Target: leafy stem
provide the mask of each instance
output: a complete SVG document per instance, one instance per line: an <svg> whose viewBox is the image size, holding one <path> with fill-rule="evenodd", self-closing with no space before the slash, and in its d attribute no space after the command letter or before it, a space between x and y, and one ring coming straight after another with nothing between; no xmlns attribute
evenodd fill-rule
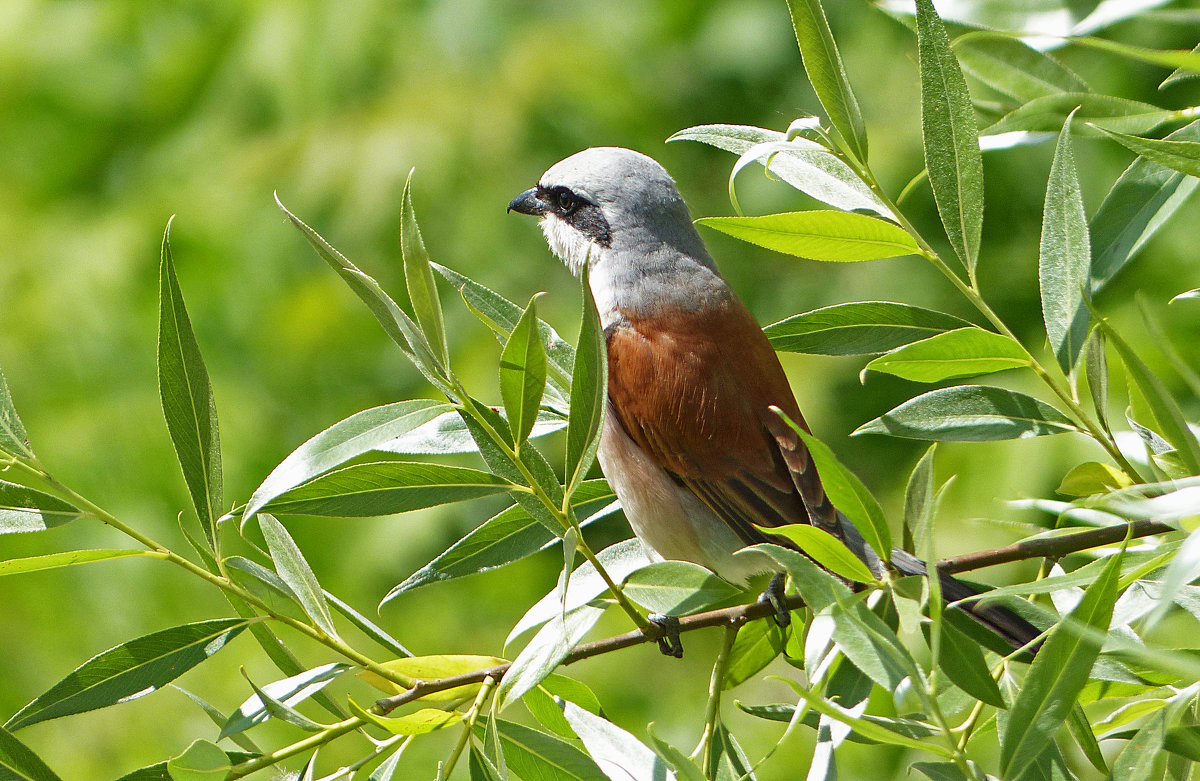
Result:
<svg viewBox="0 0 1200 781"><path fill-rule="evenodd" d="M463 729L449 758L439 769L437 781L443 781L449 777L467 744L484 704L491 694L496 683L496 679L489 675L484 680L476 698L464 718Z"/></svg>
<svg viewBox="0 0 1200 781"><path fill-rule="evenodd" d="M721 646L714 664L707 699L704 730L697 751L702 759L702 770L706 778L715 778L713 763L712 743L720 717L720 703L724 685L724 680L731 656L731 650L743 622L733 621L726 625Z"/></svg>

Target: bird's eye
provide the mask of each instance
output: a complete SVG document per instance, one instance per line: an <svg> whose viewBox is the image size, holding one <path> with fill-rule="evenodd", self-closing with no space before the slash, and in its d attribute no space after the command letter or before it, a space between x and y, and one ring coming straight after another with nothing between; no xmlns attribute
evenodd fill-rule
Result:
<svg viewBox="0 0 1200 781"><path fill-rule="evenodd" d="M555 194L557 210L564 215L570 215L578 208L580 201L573 193L568 190L557 190Z"/></svg>

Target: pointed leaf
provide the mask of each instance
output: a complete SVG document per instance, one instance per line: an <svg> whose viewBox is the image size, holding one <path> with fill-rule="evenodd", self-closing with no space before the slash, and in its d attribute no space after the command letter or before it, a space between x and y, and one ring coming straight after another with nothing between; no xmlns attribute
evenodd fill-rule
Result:
<svg viewBox="0 0 1200 781"><path fill-rule="evenodd" d="M892 374L909 380L921 382L937 382L947 379L970 376L1030 366L1030 359L1022 346L1009 337L975 327L968 327L942 333L898 348L869 362L863 369Z"/></svg>
<svg viewBox="0 0 1200 781"><path fill-rule="evenodd" d="M284 492L266 504L262 509L281 514L300 514L339 517L366 517L395 514L442 504L463 501L504 492L511 484L501 477L475 469L420 462L386 461L352 465L317 477Z"/></svg>
<svg viewBox="0 0 1200 781"><path fill-rule="evenodd" d="M1067 116L1078 108L1077 122L1072 131L1085 135L1096 135L1100 132L1089 126L1094 125L1130 133L1146 133L1176 118L1176 112L1145 103L1116 97L1085 92L1069 92L1035 98L1014 110L980 132L982 138L1017 131L1059 131Z"/></svg>
<svg viewBox="0 0 1200 781"><path fill-rule="evenodd" d="M396 717L387 717L374 714L358 705L353 699L348 699L349 708L353 714L395 735L415 735L426 734L458 724L463 720L463 714L452 710L448 711L435 708L424 708Z"/></svg>
<svg viewBox="0 0 1200 781"><path fill-rule="evenodd" d="M330 592L325 590L324 594L328 603L362 632L384 648L401 657L414 656L411 652L384 630Z"/></svg>
<svg viewBox="0 0 1200 781"><path fill-rule="evenodd" d="M668 143L673 141L686 140L701 142L740 156L752 147L762 143L787 141L787 134L779 131L746 125L720 124L711 124L691 127L677 132L667 139Z"/></svg>
<svg viewBox="0 0 1200 781"><path fill-rule="evenodd" d="M1049 404L1017 392L991 386L966 385L934 390L916 397L858 428L851 434L878 433L914 439L941 441L992 441L1062 433L1077 430L1068 418Z"/></svg>
<svg viewBox="0 0 1200 781"><path fill-rule="evenodd" d="M779 351L836 355L880 353L949 330L969 326L967 322L951 315L905 304L878 301L839 304L796 315L766 327L764 331L774 348Z"/></svg>
<svg viewBox="0 0 1200 781"><path fill-rule="evenodd" d="M849 550L843 542L831 534L814 526L803 524L791 524L769 529L770 535L786 537L819 564L834 573L848 580L863 583L875 583L877 579L863 562Z"/></svg>
<svg viewBox="0 0 1200 781"><path fill-rule="evenodd" d="M580 330L571 384L570 415L567 432L565 493L571 496L582 481L595 458L608 394L606 343L598 312L589 285L589 269L585 266L581 274L582 310Z"/></svg>
<svg viewBox="0 0 1200 781"><path fill-rule="evenodd" d="M1103 328L1094 328L1085 347L1085 374L1089 391L1098 420L1104 428L1108 430L1108 392L1109 378L1106 351L1106 341Z"/></svg>
<svg viewBox="0 0 1200 781"><path fill-rule="evenodd" d="M601 717L590 713L569 701L563 704L565 717L603 773L613 781L674 781L674 776L659 757L631 734Z"/></svg>
<svg viewBox="0 0 1200 781"><path fill-rule="evenodd" d="M163 558L159 552L144 550L108 549L89 549L68 551L59 553L0 561L0 576L12 574L24 573L133 556L147 556Z"/></svg>
<svg viewBox="0 0 1200 781"><path fill-rule="evenodd" d="M1184 50L1161 50L1132 45L1111 39L1086 36L1072 36L1069 40L1071 45L1098 50L1117 55L1136 62L1149 64L1172 69L1182 69L1195 73L1200 73L1200 54L1194 51Z"/></svg>
<svg viewBox="0 0 1200 781"><path fill-rule="evenodd" d="M365 453L385 449L387 444L417 429L451 409L451 405L423 399L392 403L359 412L337 423L311 438L284 459L254 492L242 516L247 519L276 497Z"/></svg>
<svg viewBox="0 0 1200 781"><path fill-rule="evenodd" d="M443 413L408 432L381 443L374 450L403 455L422 455L478 452L479 448L457 409ZM567 424L566 414L543 407L537 414L530 438L537 438L564 429ZM565 401L562 406L566 408Z"/></svg>
<svg viewBox="0 0 1200 781"><path fill-rule="evenodd" d="M321 586L300 550L284 526L271 515L262 512L258 517L260 528L268 546L273 563L280 578L291 590L314 624L331 637L338 638Z"/></svg>
<svg viewBox="0 0 1200 781"><path fill-rule="evenodd" d="M492 719L488 726L495 722L503 756L510 770L520 778L541 781L605 781L606 777L592 759L574 744L530 727L501 719ZM481 734L483 730L476 724L476 735Z"/></svg>
<svg viewBox="0 0 1200 781"><path fill-rule="evenodd" d="M439 679L488 669L508 664L507 660L498 657L456 654L410 657L383 662L381 666L403 679L414 681ZM426 702L455 702L474 697L481 684L467 684L452 689L426 694L421 699ZM402 693L408 689L369 670L364 670L357 675L361 678L382 691L393 695Z"/></svg>
<svg viewBox="0 0 1200 781"><path fill-rule="evenodd" d="M4 728L0 728L0 778L11 779L15 781L60 781L59 777L31 750Z"/></svg>
<svg viewBox="0 0 1200 781"><path fill-rule="evenodd" d="M517 323L504 347L500 360L500 390L514 442L519 447L529 436L533 428L546 384L547 368L545 349L536 328L537 319L536 302L540 293L531 297L526 309Z"/></svg>
<svg viewBox="0 0 1200 781"><path fill-rule="evenodd" d="M288 724L310 733L320 732L324 726L309 718L255 684L253 680L246 674L244 668L240 671L255 694L254 702L256 707L260 707L267 716Z"/></svg>
<svg viewBox="0 0 1200 781"><path fill-rule="evenodd" d="M0 452L5 452L11 455L28 459L34 456L33 452L29 445L27 434L13 404L10 392L2 371L0 371Z"/></svg>
<svg viewBox="0 0 1200 781"><path fill-rule="evenodd" d="M926 551L931 539L932 521L936 510L938 494L934 486L934 456L936 443L929 447L918 461L906 484L903 525L903 549L914 554Z"/></svg>
<svg viewBox="0 0 1200 781"><path fill-rule="evenodd" d="M423 241L412 204L411 188L414 171L410 171L403 188L400 227L400 244L406 285L417 323L441 366L447 366L449 350L442 311L435 284L428 254Z"/></svg>
<svg viewBox="0 0 1200 781"><path fill-rule="evenodd" d="M984 205L984 180L975 114L965 80L950 45L946 31L930 0L917 0L917 30L922 98L921 108L925 163L938 211L950 242L964 265L973 276L980 246Z"/></svg>
<svg viewBox="0 0 1200 781"><path fill-rule="evenodd" d="M585 605L564 614L561 610L532 638L528 644L514 660L498 685L495 697L500 709L520 698L550 675L591 629L603 614L605 609Z"/></svg>
<svg viewBox="0 0 1200 781"><path fill-rule="evenodd" d="M859 261L922 254L914 238L902 228L890 222L860 214L832 211L805 211L749 217L712 217L695 220L696 224L710 227L745 241L786 254L824 261Z"/></svg>
<svg viewBox="0 0 1200 781"><path fill-rule="evenodd" d="M896 216L869 187L853 169L822 145L800 136L788 141L782 139L753 145L742 152L730 175L730 191L733 196L733 183L738 173L748 165L755 162L763 163L767 171L813 198L843 211L867 210L895 222Z"/></svg>
<svg viewBox="0 0 1200 781"><path fill-rule="evenodd" d="M684 561L663 561L652 563L633 572L624 579L622 590L629 599L655 613L674 616L688 615L716 602L730 598L740 593L739 589L700 565Z"/></svg>
<svg viewBox="0 0 1200 781"><path fill-rule="evenodd" d="M331 663L317 667L295 676L267 684L260 689L269 697L289 707L294 707L319 691L335 678L350 668L349 664ZM219 740L246 730L266 720L271 714L262 698L256 693L244 702L222 725Z"/></svg>
<svg viewBox="0 0 1200 781"><path fill-rule="evenodd" d="M3 726L10 731L43 721L105 707L149 694L210 657L248 626L242 619L217 619L187 624L149 634L118 645L90 659L46 692L25 706Z"/></svg>
<svg viewBox="0 0 1200 781"><path fill-rule="evenodd" d="M0 534L43 531L75 520L82 515L81 511L72 505L51 495L20 485L0 480Z"/></svg>
<svg viewBox="0 0 1200 781"><path fill-rule="evenodd" d="M1163 167L1194 177L1200 177L1200 142L1193 141L1144 138L1115 131L1100 127L1101 131L1135 153Z"/></svg>
<svg viewBox="0 0 1200 781"><path fill-rule="evenodd" d="M231 556L224 559L225 570L232 581L264 602L268 608L276 613L303 621L307 621L307 616L297 596L292 590L277 574L253 561L237 556Z"/></svg>
<svg viewBox="0 0 1200 781"><path fill-rule="evenodd" d="M169 221L162 242L159 276L160 301L158 355L158 374L160 395L167 426L194 506L210 547L216 544L216 520L223 512L220 442L215 402L207 371L184 303L175 270L169 242L170 226Z"/></svg>
<svg viewBox="0 0 1200 781"><path fill-rule="evenodd" d="M1007 705L986 663L980 646L948 622L943 622L940 628L941 638L941 652L938 657L938 662L952 682L973 698L1003 710Z"/></svg>
<svg viewBox="0 0 1200 781"><path fill-rule="evenodd" d="M750 679L782 653L784 645L783 630L772 621L752 621L743 626L739 631L731 649L721 684L723 690L731 689Z"/></svg>
<svg viewBox="0 0 1200 781"><path fill-rule="evenodd" d="M800 50L804 67L814 90L833 126L841 136L848 148L859 161L867 161L867 142L865 126L859 105L848 81L838 50L819 0L788 0L794 30Z"/></svg>
<svg viewBox="0 0 1200 781"><path fill-rule="evenodd" d="M195 740L183 753L167 762L166 767L172 781L218 781L225 778L232 766L229 756L218 745L206 740Z"/></svg>
<svg viewBox="0 0 1200 781"><path fill-rule="evenodd" d="M1065 92L1089 92L1089 87L1081 78L1052 57L1007 34L978 31L958 36L951 45L965 71L988 86L1023 103L1039 97Z"/></svg>
<svg viewBox="0 0 1200 781"><path fill-rule="evenodd" d="M1092 495L1129 487L1133 484L1132 479L1121 470L1111 465L1097 462L1086 462L1075 467L1065 475L1056 491L1057 493L1080 497Z"/></svg>

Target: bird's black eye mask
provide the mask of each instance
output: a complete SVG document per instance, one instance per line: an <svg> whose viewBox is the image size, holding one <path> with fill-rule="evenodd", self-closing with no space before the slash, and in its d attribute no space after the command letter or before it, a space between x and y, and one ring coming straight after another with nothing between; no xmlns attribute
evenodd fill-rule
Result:
<svg viewBox="0 0 1200 781"><path fill-rule="evenodd" d="M537 199L546 205L548 212L553 213L602 247L611 247L611 231L600 207L588 199L563 186L545 188L539 185L537 189Z"/></svg>

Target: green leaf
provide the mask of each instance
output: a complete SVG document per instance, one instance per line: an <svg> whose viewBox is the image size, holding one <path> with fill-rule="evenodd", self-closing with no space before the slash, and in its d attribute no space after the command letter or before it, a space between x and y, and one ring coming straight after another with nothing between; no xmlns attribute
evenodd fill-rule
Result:
<svg viewBox="0 0 1200 781"><path fill-rule="evenodd" d="M788 4L794 30L801 53L803 65L814 90L834 128L840 134L848 149L861 162L867 161L867 142L865 126L860 108L848 81L838 50L819 0L789 0Z"/></svg>
<svg viewBox="0 0 1200 781"><path fill-rule="evenodd" d="M525 442L533 428L547 380L547 365L545 349L536 328L537 319L536 302L540 292L531 298L525 311L511 333L500 358L499 385L514 442L518 448Z"/></svg>
<svg viewBox="0 0 1200 781"><path fill-rule="evenodd" d="M348 698L348 705L353 714L381 728L394 735L415 735L426 734L458 724L463 720L463 714L456 711L433 708L424 708L396 717L386 717L375 714L361 707L352 699Z"/></svg>
<svg viewBox="0 0 1200 781"><path fill-rule="evenodd" d="M707 781L703 773L693 760L676 747L657 737L653 730L653 723L647 725L647 732L653 749L674 772L677 781Z"/></svg>
<svg viewBox="0 0 1200 781"><path fill-rule="evenodd" d="M934 390L916 397L856 429L852 434L875 433L914 439L941 441L993 441L1063 433L1077 430L1068 418L1052 406L1027 395L993 386L966 385Z"/></svg>
<svg viewBox="0 0 1200 781"><path fill-rule="evenodd" d="M606 781L607 778L594 761L574 744L533 728L502 719L494 719L500 741L503 756L512 773L523 779L538 781ZM476 735L483 733L482 725L476 724Z"/></svg>
<svg viewBox="0 0 1200 781"><path fill-rule="evenodd" d="M27 459L35 457L29 445L27 434L13 404L10 392L2 371L0 371L0 452L6 452L10 455L17 456Z"/></svg>
<svg viewBox="0 0 1200 781"><path fill-rule="evenodd" d="M1139 155L1130 165L1108 192L1090 223L1093 251L1090 276L1094 292L1110 281L1141 248L1157 229L1173 215L1200 182L1194 177L1190 177ZM1168 135L1164 141L1200 141L1200 119Z"/></svg>
<svg viewBox="0 0 1200 781"><path fill-rule="evenodd" d="M784 637L782 629L772 621L753 621L744 625L739 631L730 652L729 657L721 683L722 690L731 689L750 679L782 653L784 645Z"/></svg>
<svg viewBox="0 0 1200 781"><path fill-rule="evenodd" d="M1117 55L1136 62L1144 63L1170 69L1181 69L1200 74L1200 54L1187 50L1168 50L1152 49L1123 43L1112 39L1083 36L1074 36L1068 39L1071 45L1098 50Z"/></svg>
<svg viewBox="0 0 1200 781"><path fill-rule="evenodd" d="M291 708L304 701L318 692L334 679L350 668L348 664L330 663L312 669L298 675L264 685L259 689L269 698ZM256 694L247 699L226 721L223 725L218 739L223 739L244 731L268 719L271 715L268 705L256 690Z"/></svg>
<svg viewBox="0 0 1200 781"><path fill-rule="evenodd" d="M868 210L894 222L897 218L893 212L850 166L834 155L823 145L802 137L785 140L785 134L779 134L780 139L750 146L742 153L730 173L730 196L736 210L739 210L733 185L738 173L751 163L760 162L765 166L767 174L776 176L807 195L842 211Z"/></svg>
<svg viewBox="0 0 1200 781"><path fill-rule="evenodd" d="M571 384L569 424L567 429L565 494L572 495L583 479L595 458L608 392L606 343L598 312L589 287L589 270L585 264L580 276L582 309L580 330Z"/></svg>
<svg viewBox="0 0 1200 781"><path fill-rule="evenodd" d="M340 613L352 624L382 647L401 657L414 656L411 652L385 631L349 605L328 591L324 591L324 595L327 601L336 611Z"/></svg>
<svg viewBox="0 0 1200 781"><path fill-rule="evenodd" d="M1106 351L1106 342L1103 329L1094 327L1085 347L1085 374L1089 391L1097 418L1105 430L1109 428L1108 418L1109 378Z"/></svg>
<svg viewBox="0 0 1200 781"><path fill-rule="evenodd" d="M46 692L25 706L3 726L12 731L43 721L105 707L149 694L210 657L246 627L248 622L240 619L217 619L182 625L143 636L118 645L90 659Z"/></svg>
<svg viewBox="0 0 1200 781"><path fill-rule="evenodd" d="M1124 362L1130 378L1144 396L1166 440L1176 448L1190 474L1200 474L1200 442L1189 426L1178 404L1159 378L1146 365L1132 348L1106 321L1101 321L1108 335Z"/></svg>
<svg viewBox="0 0 1200 781"><path fill-rule="evenodd" d="M448 366L449 351L443 315L432 272L429 257L420 232L411 198L413 171L410 171L403 188L400 227L400 244L406 285L417 323L441 366Z"/></svg>
<svg viewBox="0 0 1200 781"><path fill-rule="evenodd" d="M882 372L919 382L937 382L948 379L970 376L1030 366L1029 357L1021 345L1009 337L972 326L942 333L898 348L868 363L863 370Z"/></svg>
<svg viewBox="0 0 1200 781"><path fill-rule="evenodd" d="M1101 639L1089 629L1104 634L1108 629L1118 591L1120 554L1110 558L1099 578L1088 587L1079 603L1052 631L1036 655L1009 712L1007 724L1001 736L1001 772L1006 777L1018 777L1050 743L1058 729L1062 725L1087 681L1101 646Z"/></svg>
<svg viewBox="0 0 1200 781"><path fill-rule="evenodd" d="M1146 138L1119 132L1100 127L1101 131L1135 153L1166 168L1194 177L1200 177L1200 142Z"/></svg>
<svg viewBox="0 0 1200 781"><path fill-rule="evenodd" d="M764 330L774 348L779 351L833 355L847 355L880 353L949 330L969 326L968 322L944 313L905 304L879 301L868 301L839 304L802 313L768 326Z"/></svg>
<svg viewBox="0 0 1200 781"><path fill-rule="evenodd" d="M709 747L711 762L717 781L757 781L753 772L753 768L744 751L735 738L722 721L718 720Z"/></svg>
<svg viewBox="0 0 1200 781"><path fill-rule="evenodd" d="M1090 92L1089 87L1080 77L1049 55L1030 46L1019 39L1003 33L977 31L961 35L952 42L953 49L965 71L988 86L1023 103L1039 97L1065 92Z"/></svg>
<svg viewBox="0 0 1200 781"><path fill-rule="evenodd" d="M225 570L232 581L264 602L271 611L302 621L307 621L307 615L298 598L291 588L274 572L251 560L238 556L231 556L224 559Z"/></svg>
<svg viewBox="0 0 1200 781"><path fill-rule="evenodd" d="M1069 114L1077 109L1077 126L1073 131L1085 135L1097 136L1100 132L1089 127L1093 125L1130 133L1146 133L1177 117L1175 112L1145 103L1116 97L1084 92L1072 92L1038 97L1010 112L993 124L980 132L980 136L992 136L1015 131L1059 131Z"/></svg>
<svg viewBox="0 0 1200 781"><path fill-rule="evenodd" d="M408 657L385 662L380 665L399 678L411 681L432 680L485 670L508 664L507 660L498 657L460 654L445 654L430 656ZM426 702L454 702L472 698L478 693L481 683L463 685L451 689L430 693L420 698ZM408 689L370 670L362 670L357 676L390 695L401 694Z"/></svg>
<svg viewBox="0 0 1200 781"><path fill-rule="evenodd" d="M804 211L751 217L712 217L695 220L696 224L710 227L744 241L786 254L824 261L858 261L921 254L915 239L902 228L890 222L860 214L832 211Z"/></svg>
<svg viewBox="0 0 1200 781"><path fill-rule="evenodd" d="M938 663L953 683L975 699L1001 709L1007 708L1007 704L990 672L985 660L980 646L948 622L943 622L940 628L941 636L941 652L938 657Z"/></svg>
<svg viewBox="0 0 1200 781"><path fill-rule="evenodd" d="M0 778L9 779L13 781L60 781L59 777L31 750L4 728L0 728Z"/></svg>
<svg viewBox="0 0 1200 781"><path fill-rule="evenodd" d="M337 423L311 438L284 459L253 493L243 514L243 519L248 519L274 498L365 453L385 449L387 444L410 433L452 409L451 405L430 400L417 399L380 406L359 412Z"/></svg>
<svg viewBox="0 0 1200 781"><path fill-rule="evenodd" d="M500 709L520 698L550 675L591 629L603 614L605 609L585 605L565 613L559 612L536 634L514 660L498 685L495 697Z"/></svg>
<svg viewBox="0 0 1200 781"><path fill-rule="evenodd" d="M469 744L468 769L470 781L505 781L500 773L473 742Z"/></svg>
<svg viewBox="0 0 1200 781"><path fill-rule="evenodd" d="M984 206L983 168L974 109L962 72L951 48L945 28L930 0L917 0L917 33L922 97L921 110L925 162L938 211L951 244L973 279L980 245Z"/></svg>
<svg viewBox="0 0 1200 781"><path fill-rule="evenodd" d="M514 505L493 516L401 583L390 590L381 602L381 606L402 593L433 583L488 571L534 554L558 538L536 520L522 506ZM583 517L582 526L606 516L619 509L613 492L605 479L583 481L573 496L573 509L578 517Z"/></svg>
<svg viewBox="0 0 1200 781"><path fill-rule="evenodd" d="M1090 242L1085 211L1071 147L1070 133L1074 112L1067 119L1060 134L1048 182L1039 255L1039 276L1043 317L1050 345L1064 373L1071 375L1088 334L1089 314L1085 302L1091 258Z"/></svg>
<svg viewBox="0 0 1200 781"><path fill-rule="evenodd" d="M1165 79L1160 83L1158 88L1160 91L1178 82L1200 78L1194 70L1188 70L1181 67L1175 70ZM1197 44L1191 51L1192 54L1200 54L1200 44Z"/></svg>
<svg viewBox="0 0 1200 781"><path fill-rule="evenodd" d="M892 548L891 535L883 512L877 501L861 481L841 463L827 445L778 413L802 439L812 455L822 484L831 503L851 521L869 544L885 562L889 560Z"/></svg>
<svg viewBox="0 0 1200 781"><path fill-rule="evenodd" d="M667 776L668 770L662 759L631 734L603 718L593 714L573 703L565 702L564 715L603 774L611 779L617 778L630 781L659 781Z"/></svg>
<svg viewBox="0 0 1200 781"><path fill-rule="evenodd" d="M787 133L753 126L726 124L709 124L689 128L677 132L667 139L667 143L683 140L697 141L740 156L755 145L772 142L782 142L787 140Z"/></svg>
<svg viewBox="0 0 1200 781"><path fill-rule="evenodd" d="M325 726L309 718L255 684L243 668L240 672L256 695L255 702L270 717L310 733L320 732ZM308 767L312 767L311 759Z"/></svg>
<svg viewBox="0 0 1200 781"><path fill-rule="evenodd" d="M903 549L916 554L925 552L932 538L932 523L936 510L940 492L935 491L934 474L934 455L937 443L929 446L915 466L906 484L903 523Z"/></svg>
<svg viewBox="0 0 1200 781"><path fill-rule="evenodd" d="M0 480L0 534L42 531L71 522L82 516L81 511L72 505L51 495L20 485Z"/></svg>
<svg viewBox="0 0 1200 781"><path fill-rule="evenodd" d="M1161 778L1166 756L1163 750L1167 735L1166 720L1166 710L1160 710L1143 726L1125 746L1112 765L1112 778L1128 781L1149 781L1153 779Z"/></svg>
<svg viewBox="0 0 1200 781"><path fill-rule="evenodd" d="M261 509L282 514L300 514L339 517L366 517L395 514L442 504L463 501L504 492L512 485L501 477L475 469L420 462L386 461L352 465L314 478L275 497Z"/></svg>
<svg viewBox="0 0 1200 781"><path fill-rule="evenodd" d="M176 274L169 243L170 227L169 221L162 240L159 276L160 303L158 349L158 374L160 395L167 426L194 506L210 547L216 545L216 521L223 513L221 460L217 414L211 384L184 302Z"/></svg>
<svg viewBox="0 0 1200 781"><path fill-rule="evenodd" d="M172 781L218 781L225 778L232 766L230 759L224 751L214 743L206 740L195 740L183 753L167 762L166 766Z"/></svg>
<svg viewBox="0 0 1200 781"><path fill-rule="evenodd" d="M334 639L338 636L321 587L315 575L298 547L284 526L270 514L262 513L258 517L260 528L268 546L271 558L282 581L287 584L306 613L323 632Z"/></svg>
<svg viewBox="0 0 1200 781"><path fill-rule="evenodd" d="M563 715L555 697L570 701L597 715L601 713L601 706L593 691L581 682L563 675L551 674L522 698L526 706L539 722L559 735L572 739L577 737Z"/></svg>
<svg viewBox="0 0 1200 781"><path fill-rule="evenodd" d="M662 561L652 563L631 573L625 578L622 590L629 599L655 613L674 616L688 615L716 602L730 598L740 593L739 589L700 565L684 561Z"/></svg>
<svg viewBox="0 0 1200 781"><path fill-rule="evenodd" d="M1092 495L1129 487L1133 484L1133 480L1121 470L1112 465L1096 462L1085 462L1074 467L1062 480L1055 492L1079 497Z"/></svg>
<svg viewBox="0 0 1200 781"><path fill-rule="evenodd" d="M770 535L786 537L819 564L834 573L848 580L863 583L876 583L877 579L865 564L847 548L843 542L831 534L814 526L803 524L791 524L769 529Z"/></svg>
<svg viewBox="0 0 1200 781"><path fill-rule="evenodd" d="M0 561L0 576L12 574L24 573L133 556L150 556L162 559L161 553L145 550L107 549L86 549Z"/></svg>

